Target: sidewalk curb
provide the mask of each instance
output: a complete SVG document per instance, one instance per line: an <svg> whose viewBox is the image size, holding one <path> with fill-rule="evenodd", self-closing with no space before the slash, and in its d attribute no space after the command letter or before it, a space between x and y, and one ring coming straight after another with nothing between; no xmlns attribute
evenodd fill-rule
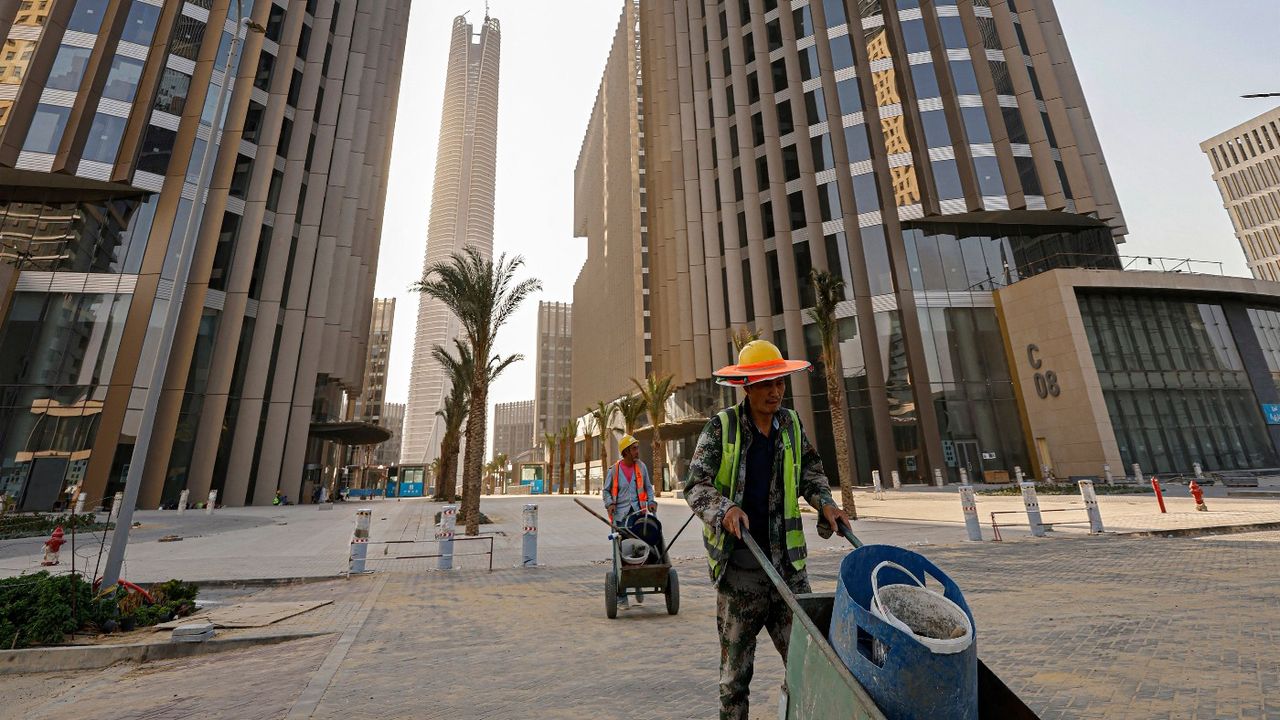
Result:
<svg viewBox="0 0 1280 720"><path fill-rule="evenodd" d="M186 581L200 587L217 588L256 587L274 587L292 585L312 584L329 581L348 579L346 574L335 574L334 575L269 578L223 579L192 580Z"/></svg>
<svg viewBox="0 0 1280 720"><path fill-rule="evenodd" d="M1195 537L1234 534L1280 530L1280 522L1262 522L1264 523L1225 525L1194 528L1178 528L1174 529L1126 532L1114 533L1118 537L1138 538L1147 537L1174 538Z"/></svg>
<svg viewBox="0 0 1280 720"><path fill-rule="evenodd" d="M256 646L276 644L294 640L333 634L329 632L306 631L294 633L213 639L198 643L172 642L140 643L117 645L59 646L0 651L0 676L24 673L55 672L100 669L122 662L141 663L216 653Z"/></svg>

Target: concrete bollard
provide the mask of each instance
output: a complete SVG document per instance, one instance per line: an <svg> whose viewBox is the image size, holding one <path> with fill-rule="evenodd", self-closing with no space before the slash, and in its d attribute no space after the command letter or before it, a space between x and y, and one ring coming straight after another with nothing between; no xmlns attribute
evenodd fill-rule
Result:
<svg viewBox="0 0 1280 720"><path fill-rule="evenodd" d="M534 504L525 504L523 510L523 540L522 567L535 567L537 563L537 542L538 530L537 526L538 506Z"/></svg>
<svg viewBox="0 0 1280 720"><path fill-rule="evenodd" d="M1108 485L1113 484L1113 478L1111 466L1108 464L1104 464L1103 468L1104 474L1104 483Z"/></svg>
<svg viewBox="0 0 1280 720"><path fill-rule="evenodd" d="M74 511L76 515L85 513L85 507L87 499L87 493L83 492L78 493Z"/></svg>
<svg viewBox="0 0 1280 720"><path fill-rule="evenodd" d="M971 484L968 473L967 468L961 467L959 471L960 480L961 484L967 486Z"/></svg>
<svg viewBox="0 0 1280 720"><path fill-rule="evenodd" d="M1142 485L1144 478L1143 473L1139 463L1134 462L1131 466L1135 482Z"/></svg>
<svg viewBox="0 0 1280 720"><path fill-rule="evenodd" d="M1020 486L1025 480L1024 472L1020 466L1015 466L1014 471L1015 478L1015 482Z"/></svg>
<svg viewBox="0 0 1280 720"><path fill-rule="evenodd" d="M879 470L872 470L872 479L875 497L878 499L882 499L882 489L881 475Z"/></svg>
<svg viewBox="0 0 1280 720"><path fill-rule="evenodd" d="M441 513L440 526L436 534L439 548L438 570L453 570L454 539L458 507L455 503L443 506Z"/></svg>
<svg viewBox="0 0 1280 720"><path fill-rule="evenodd" d="M1199 480L1204 478L1202 466L1200 462L1194 462L1193 467L1194 477Z"/></svg>
<svg viewBox="0 0 1280 720"><path fill-rule="evenodd" d="M974 487L963 484L959 489L959 494L961 501L969 541L982 542L980 523L976 508L976 497Z"/></svg>
<svg viewBox="0 0 1280 720"><path fill-rule="evenodd" d="M1031 532L1034 537L1045 537L1045 532L1039 507L1035 484L1031 482L1025 482L1020 485Z"/></svg>
<svg viewBox="0 0 1280 720"><path fill-rule="evenodd" d="M211 515L213 514L217 503L218 492L216 489L209 492L207 503L205 510L206 514Z"/></svg>
<svg viewBox="0 0 1280 720"><path fill-rule="evenodd" d="M894 490L900 490L902 486L899 473L896 469L891 472L891 478L892 486Z"/></svg>
<svg viewBox="0 0 1280 720"><path fill-rule="evenodd" d="M7 510L9 496L6 494L0 493L0 515L4 515Z"/></svg>
<svg viewBox="0 0 1280 720"><path fill-rule="evenodd" d="M183 489L180 494L177 509L177 514L184 514L189 500L189 489Z"/></svg>
<svg viewBox="0 0 1280 720"><path fill-rule="evenodd" d="M350 542L349 565L349 574L360 574L366 571L365 567L368 547L371 518L371 509L363 508L356 512L356 525Z"/></svg>
<svg viewBox="0 0 1280 720"><path fill-rule="evenodd" d="M123 492L118 492L114 494L112 508L109 514L109 523L119 518L122 509L124 496Z"/></svg>
<svg viewBox="0 0 1280 720"><path fill-rule="evenodd" d="M1050 467L1046 464L1041 464L1041 471L1040 480L1047 482L1050 480Z"/></svg>
<svg viewBox="0 0 1280 720"><path fill-rule="evenodd" d="M943 487L945 484L943 477L942 470L938 468L934 468L933 472L934 482L935 487Z"/></svg>
<svg viewBox="0 0 1280 720"><path fill-rule="evenodd" d="M1090 534L1100 534L1104 532L1103 522L1102 521L1098 502L1092 481L1087 479L1080 480L1078 484L1084 501L1085 507L1090 523Z"/></svg>

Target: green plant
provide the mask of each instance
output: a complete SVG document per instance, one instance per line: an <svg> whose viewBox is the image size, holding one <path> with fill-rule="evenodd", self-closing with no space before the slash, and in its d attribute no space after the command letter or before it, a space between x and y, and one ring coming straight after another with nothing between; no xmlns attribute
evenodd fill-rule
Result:
<svg viewBox="0 0 1280 720"><path fill-rule="evenodd" d="M198 588L193 584L172 580L156 585L150 591L153 602L147 603L142 595L118 586L95 595L90 584L77 574L54 575L43 571L0 580L0 647L15 648L61 644L67 634L83 629L98 629L129 621L138 626L152 625L194 612Z"/></svg>

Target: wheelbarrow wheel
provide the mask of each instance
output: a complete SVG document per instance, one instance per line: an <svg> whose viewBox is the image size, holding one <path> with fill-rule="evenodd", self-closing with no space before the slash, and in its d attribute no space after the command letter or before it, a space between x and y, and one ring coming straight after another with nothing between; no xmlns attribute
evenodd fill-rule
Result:
<svg viewBox="0 0 1280 720"><path fill-rule="evenodd" d="M666 605L668 613L672 615L678 614L680 601L679 594L679 585L677 571L672 567L668 572L668 577L667 586L665 592Z"/></svg>
<svg viewBox="0 0 1280 720"><path fill-rule="evenodd" d="M605 598L606 614L609 619L613 619L617 617L618 606L616 577L614 571L607 571L606 576Z"/></svg>

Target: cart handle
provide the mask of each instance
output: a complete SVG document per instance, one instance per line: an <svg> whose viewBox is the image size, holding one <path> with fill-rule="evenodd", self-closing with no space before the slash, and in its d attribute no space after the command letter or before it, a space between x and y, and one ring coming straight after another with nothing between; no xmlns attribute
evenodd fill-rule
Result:
<svg viewBox="0 0 1280 720"><path fill-rule="evenodd" d="M841 535L845 537L855 549L862 547L864 545L853 532L851 526L840 519L838 522L838 529Z"/></svg>

